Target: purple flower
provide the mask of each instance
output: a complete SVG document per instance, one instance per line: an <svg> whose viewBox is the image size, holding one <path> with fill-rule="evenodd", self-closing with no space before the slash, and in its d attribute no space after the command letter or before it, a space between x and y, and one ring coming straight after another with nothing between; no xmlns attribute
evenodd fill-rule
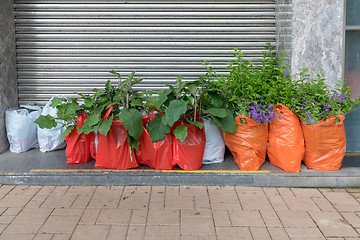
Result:
<svg viewBox="0 0 360 240"><path fill-rule="evenodd" d="M325 109L325 113L326 111L327 113L331 110L329 109Z"/></svg>
<svg viewBox="0 0 360 240"><path fill-rule="evenodd" d="M225 95L222 91L221 95L224 96Z"/></svg>
<svg viewBox="0 0 360 240"><path fill-rule="evenodd" d="M312 117L310 116L308 116L311 121Z"/></svg>
<svg viewBox="0 0 360 240"><path fill-rule="evenodd" d="M281 115L280 113L278 119L281 119L282 116Z"/></svg>
<svg viewBox="0 0 360 240"><path fill-rule="evenodd" d="M345 98L345 94L343 93L340 95L340 99L344 99Z"/></svg>
<svg viewBox="0 0 360 240"><path fill-rule="evenodd" d="M315 100L310 101L316 103L318 101Z"/></svg>
<svg viewBox="0 0 360 240"><path fill-rule="evenodd" d="M260 96L258 97L262 99L263 97L264 96Z"/></svg>
<svg viewBox="0 0 360 240"><path fill-rule="evenodd" d="M231 90L230 90L226 92L229 94L231 94Z"/></svg>
<svg viewBox="0 0 360 240"><path fill-rule="evenodd" d="M299 108L302 110L304 110L304 108L302 107Z"/></svg>
<svg viewBox="0 0 360 240"><path fill-rule="evenodd" d="M338 93L335 92L332 97L334 99L336 99L338 97Z"/></svg>
<svg viewBox="0 0 360 240"><path fill-rule="evenodd" d="M322 105L326 108L327 108L332 104L328 103L325 103Z"/></svg>
<svg viewBox="0 0 360 240"><path fill-rule="evenodd" d="M237 101L240 105L241 103L240 99L239 98Z"/></svg>
<svg viewBox="0 0 360 240"><path fill-rule="evenodd" d="M304 112L309 115L310 115L310 112L308 111Z"/></svg>
<svg viewBox="0 0 360 240"><path fill-rule="evenodd" d="M338 103L341 104L343 103L343 99L340 99Z"/></svg>
<svg viewBox="0 0 360 240"><path fill-rule="evenodd" d="M308 105L303 102L302 105L302 106L306 107Z"/></svg>
<svg viewBox="0 0 360 240"><path fill-rule="evenodd" d="M270 103L268 107L268 109L272 108L274 105Z"/></svg>

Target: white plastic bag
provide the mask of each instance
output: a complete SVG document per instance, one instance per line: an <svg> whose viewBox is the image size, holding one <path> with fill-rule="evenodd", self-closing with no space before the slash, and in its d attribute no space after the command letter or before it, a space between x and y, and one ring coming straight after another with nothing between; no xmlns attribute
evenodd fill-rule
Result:
<svg viewBox="0 0 360 240"><path fill-rule="evenodd" d="M214 124L211 118L203 118L205 131L206 138L206 142L203 159L202 163L205 164L219 163L224 161L225 149L225 145L222 133L220 128Z"/></svg>
<svg viewBox="0 0 360 240"><path fill-rule="evenodd" d="M60 140L60 135L64 132L66 128L62 124L61 120L56 120L58 124L57 125L57 126L51 129L41 129L38 125L37 130L39 146L41 152L47 152L52 151L63 148L67 145L64 139ZM42 111L41 115L50 115L53 117L57 117L57 109L52 107L51 102L56 96L53 96L49 101L44 107Z"/></svg>
<svg viewBox="0 0 360 240"><path fill-rule="evenodd" d="M37 126L34 122L41 114L41 108L37 106L29 106L21 105L19 109L8 109L6 112L6 127L8 140L10 144L10 151L15 153L19 153L27 151L30 149L38 147Z"/></svg>

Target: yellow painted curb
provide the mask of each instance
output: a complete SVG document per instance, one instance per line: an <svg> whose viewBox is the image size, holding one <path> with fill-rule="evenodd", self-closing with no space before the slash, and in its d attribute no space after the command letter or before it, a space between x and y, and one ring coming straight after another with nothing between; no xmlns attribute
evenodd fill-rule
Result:
<svg viewBox="0 0 360 240"><path fill-rule="evenodd" d="M194 171L174 170L135 170L131 169L127 170L104 169L33 169L29 171L32 172L57 172L61 173L72 172L161 172L172 173L170 172L177 173L270 173L270 171L252 171L232 170L198 170Z"/></svg>

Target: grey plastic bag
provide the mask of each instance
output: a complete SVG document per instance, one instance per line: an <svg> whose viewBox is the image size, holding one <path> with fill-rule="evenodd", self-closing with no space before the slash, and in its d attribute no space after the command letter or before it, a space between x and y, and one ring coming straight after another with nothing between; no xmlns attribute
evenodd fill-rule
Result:
<svg viewBox="0 0 360 240"><path fill-rule="evenodd" d="M37 106L31 106L21 105L19 109L8 109L5 114L6 118L6 127L8 140L10 144L10 151L15 153L19 153L27 151L30 149L38 147L37 126L34 122L41 114L41 108Z"/></svg>
<svg viewBox="0 0 360 240"><path fill-rule="evenodd" d="M203 159L202 163L205 164L219 163L224 161L225 149L225 145L222 133L220 128L215 125L211 119L212 118L203 118L205 131L206 138L206 142Z"/></svg>
<svg viewBox="0 0 360 240"><path fill-rule="evenodd" d="M60 140L60 136L65 130L66 129L61 120L56 120L57 122L57 126L51 129L41 129L38 125L37 130L37 131L39 146L41 152L47 152L52 151L63 148L67 145L64 139ZM57 109L52 107L51 102L57 96L53 96L44 107L42 111L41 115L49 115L53 117L57 117Z"/></svg>

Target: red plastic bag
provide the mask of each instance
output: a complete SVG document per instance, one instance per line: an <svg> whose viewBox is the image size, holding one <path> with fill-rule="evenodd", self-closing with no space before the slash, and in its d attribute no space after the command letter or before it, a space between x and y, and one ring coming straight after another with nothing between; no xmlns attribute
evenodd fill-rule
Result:
<svg viewBox="0 0 360 240"><path fill-rule="evenodd" d="M172 149L173 139L171 134L167 134L164 139L156 142L152 142L150 138L150 134L145 127L147 123L150 119L156 117L152 110L151 116L147 116L143 117L143 133L139 140L140 141L139 150L135 151L138 163L150 166L152 168L159 170L170 170L176 165L172 164L173 153ZM163 115L160 111L156 110L159 114Z"/></svg>
<svg viewBox="0 0 360 240"><path fill-rule="evenodd" d="M202 130L198 127L193 125L187 124L181 121L177 121L172 128L174 129L178 126L182 126L184 125L188 127L188 134L185 140L182 142L174 136L173 139L173 159L172 164L178 164L180 168L189 171L193 171L201 168L202 162L206 141L205 133L204 128ZM203 122L201 118L199 122Z"/></svg>
<svg viewBox="0 0 360 240"><path fill-rule="evenodd" d="M236 121L237 129L235 133L225 132L224 135L225 145L227 145L240 169L246 171L256 171L264 164L266 155L266 148L268 137L268 124L261 123L257 123L251 119L245 116L241 115L236 117ZM241 123L241 118L246 119L247 123Z"/></svg>
<svg viewBox="0 0 360 240"><path fill-rule="evenodd" d="M299 172L301 169L301 163L304 157L304 151L305 151L303 134L300 122L297 116L289 109L282 104L278 104L275 108L281 112L281 119L277 119L269 124L269 136L267 153L270 161L273 165L278 167L288 172Z"/></svg>
<svg viewBox="0 0 360 240"><path fill-rule="evenodd" d="M304 162L307 167L313 169L324 171L330 171L339 170L341 166L342 160L345 154L346 140L345 131L343 121L346 118L342 115L338 115L341 120L336 126L336 118L332 116L324 122L324 120L320 120L319 122L314 125L308 125L301 123L303 130L305 142L305 153Z"/></svg>
<svg viewBox="0 0 360 240"><path fill-rule="evenodd" d="M73 164L84 163L90 161L92 158L90 151L90 146L91 144L94 140L94 133L87 134L87 135L83 133L79 134L77 132L77 128L74 128L66 137L65 135L65 140L67 144L66 149L67 164ZM81 127L87 117L86 113L82 112L82 113L77 119L77 127Z"/></svg>
<svg viewBox="0 0 360 240"><path fill-rule="evenodd" d="M95 166L112 169L119 169L124 170L132 168L137 168L139 166L136 160L135 153L133 152L130 158L130 147L128 143L127 135L127 131L122 122L118 120L113 120L110 130L106 136L98 133L98 143L96 155L96 159ZM110 107L104 115L104 119L108 117L114 107Z"/></svg>

